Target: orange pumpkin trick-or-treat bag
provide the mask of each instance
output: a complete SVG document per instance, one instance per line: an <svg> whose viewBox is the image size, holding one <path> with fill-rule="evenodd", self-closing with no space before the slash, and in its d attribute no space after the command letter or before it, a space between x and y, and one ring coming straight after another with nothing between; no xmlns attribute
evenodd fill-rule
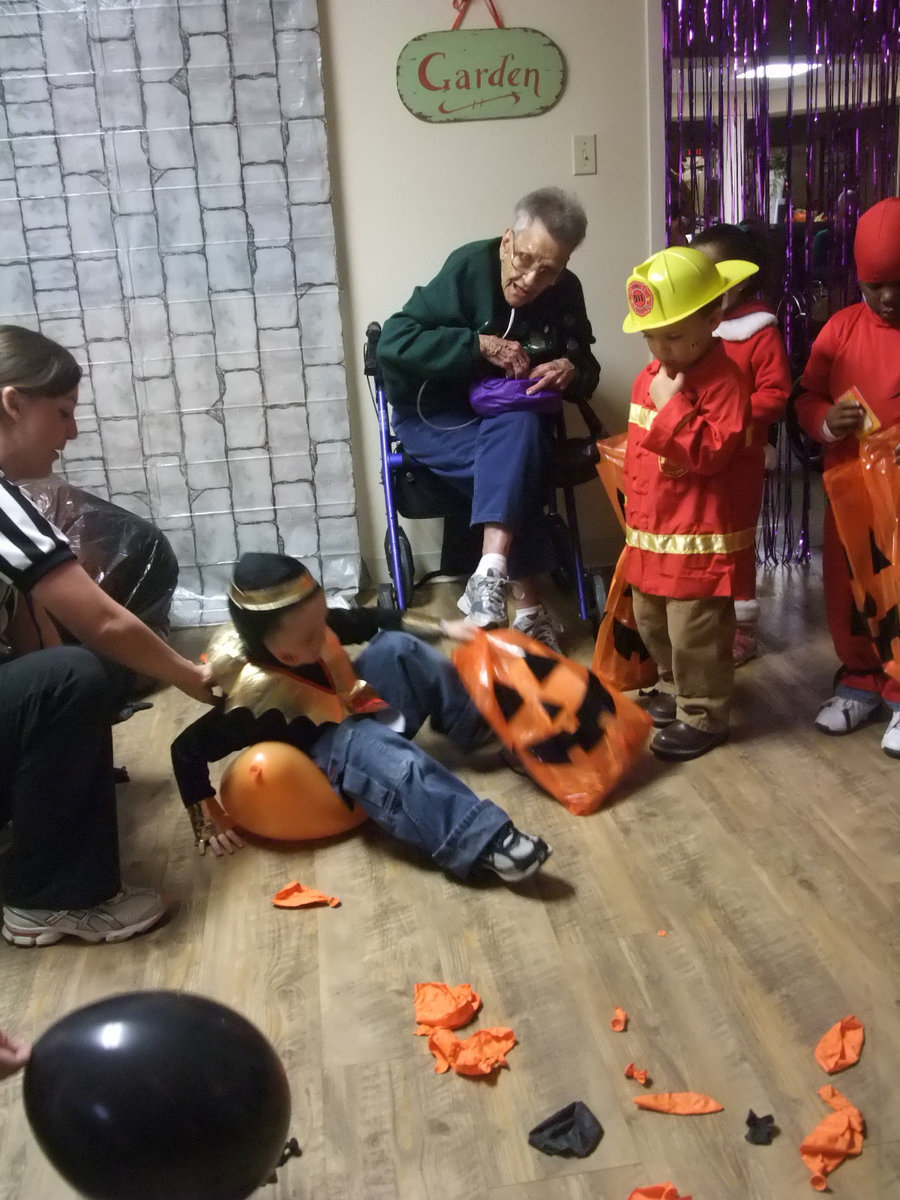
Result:
<svg viewBox="0 0 900 1200"><path fill-rule="evenodd" d="M598 455L597 470L615 515L623 531L625 531L624 504L624 460L627 441L627 433L621 433L597 442Z"/></svg>
<svg viewBox="0 0 900 1200"><path fill-rule="evenodd" d="M837 529L851 571L851 589L855 605L866 621L879 656L889 674L900 679L900 540L898 536L898 513L900 509L900 469L894 461L894 447L900 440L900 427L895 426L872 433L861 442L859 457L842 462L824 472L823 479Z"/></svg>
<svg viewBox="0 0 900 1200"><path fill-rule="evenodd" d="M631 588L625 581L622 571L623 557L620 556L609 590L605 609L598 631L591 667L592 671L608 686L623 691L652 687L658 679L657 667L638 632L634 616Z"/></svg>
<svg viewBox="0 0 900 1200"><path fill-rule="evenodd" d="M477 631L472 641L455 648L454 662L464 685L476 706L503 743L514 752L532 778L574 814L583 815L597 810L617 782L642 754L653 722L646 712L583 666L513 629Z"/></svg>

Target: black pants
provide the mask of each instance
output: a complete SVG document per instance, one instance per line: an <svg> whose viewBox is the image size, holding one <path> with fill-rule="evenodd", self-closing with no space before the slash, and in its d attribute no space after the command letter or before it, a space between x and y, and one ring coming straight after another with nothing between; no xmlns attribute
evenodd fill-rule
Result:
<svg viewBox="0 0 900 1200"><path fill-rule="evenodd" d="M6 858L2 884L3 903L17 907L61 909L90 907L110 898L120 887L117 821L113 773L111 719L122 705L130 674L81 647L56 647L29 654L0 666L0 825L11 822L12 842Z"/></svg>

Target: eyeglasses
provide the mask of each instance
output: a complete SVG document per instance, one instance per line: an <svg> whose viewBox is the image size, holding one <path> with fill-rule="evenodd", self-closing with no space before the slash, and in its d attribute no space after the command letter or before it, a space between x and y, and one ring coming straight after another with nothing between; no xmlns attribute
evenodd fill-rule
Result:
<svg viewBox="0 0 900 1200"><path fill-rule="evenodd" d="M511 249L510 254L510 262L514 269L522 276L532 275L536 281L551 283L555 282L561 275L565 268L565 264L542 262L529 253L518 251L514 232L510 228L509 233Z"/></svg>

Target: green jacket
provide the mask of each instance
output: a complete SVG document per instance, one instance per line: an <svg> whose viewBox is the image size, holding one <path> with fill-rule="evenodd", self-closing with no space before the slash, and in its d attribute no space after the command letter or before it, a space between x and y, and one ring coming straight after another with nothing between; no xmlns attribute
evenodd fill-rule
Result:
<svg viewBox="0 0 900 1200"><path fill-rule="evenodd" d="M558 281L528 304L513 311L502 293L499 255L500 237L467 244L453 252L433 281L416 289L402 310L385 320L378 346L378 358L390 403L399 417L415 413L421 387L421 409L425 414L468 408L468 389L476 378L502 373L480 356L478 334L504 335L523 344L534 365L560 357L568 357L577 370L567 396L588 399L596 388L600 367L589 348L594 342L579 279L566 269Z"/></svg>

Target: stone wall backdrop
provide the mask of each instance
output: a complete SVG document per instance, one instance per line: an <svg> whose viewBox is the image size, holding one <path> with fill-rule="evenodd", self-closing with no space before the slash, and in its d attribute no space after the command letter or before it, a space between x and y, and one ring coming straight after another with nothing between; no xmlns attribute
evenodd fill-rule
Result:
<svg viewBox="0 0 900 1200"><path fill-rule="evenodd" d="M359 581L359 556L315 0L13 0L0 6L0 322L35 327L71 349L86 371L78 410L79 436L64 456L63 472L71 482L155 521L172 542L182 568L174 616L179 624L222 620L224 586L237 555L247 550L278 550L301 557L334 590L355 591Z"/></svg>

